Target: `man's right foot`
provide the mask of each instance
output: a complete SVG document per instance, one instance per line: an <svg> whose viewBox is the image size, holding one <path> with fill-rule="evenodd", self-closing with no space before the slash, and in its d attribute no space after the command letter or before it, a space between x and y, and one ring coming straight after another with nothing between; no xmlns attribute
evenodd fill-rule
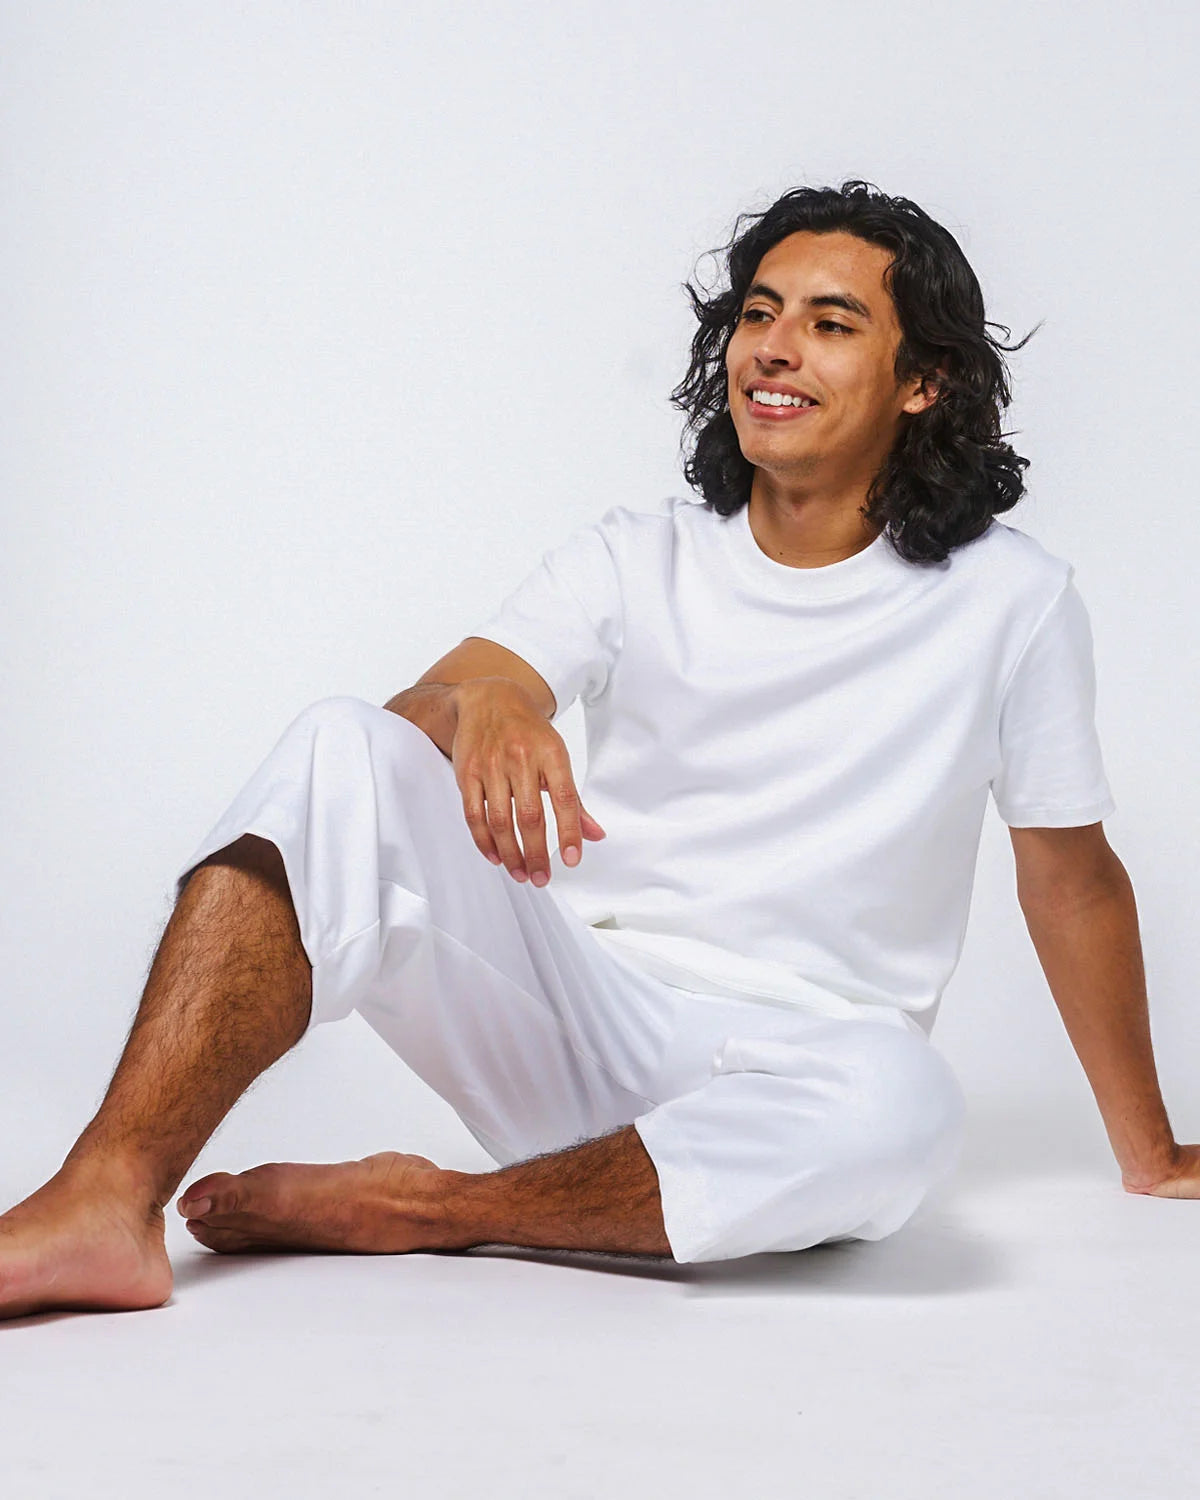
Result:
<svg viewBox="0 0 1200 1500"><path fill-rule="evenodd" d="M161 1306L171 1295L173 1276L165 1248L164 1212L150 1200L134 1198L110 1176L63 1171L0 1217L0 1320L53 1309L98 1310L140 1310Z"/></svg>

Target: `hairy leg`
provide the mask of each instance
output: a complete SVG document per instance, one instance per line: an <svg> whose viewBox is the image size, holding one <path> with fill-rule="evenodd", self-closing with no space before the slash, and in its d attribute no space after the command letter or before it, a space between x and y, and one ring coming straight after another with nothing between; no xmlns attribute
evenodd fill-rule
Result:
<svg viewBox="0 0 1200 1500"><path fill-rule="evenodd" d="M588 1249L669 1257L656 1170L636 1130L628 1125L606 1136L491 1172L465 1173L439 1169L425 1158L386 1151L357 1162L326 1164L271 1163L240 1174L212 1173L192 1183L177 1204L195 1238L212 1249L229 1252L266 1248L375 1253L460 1249L481 1244L500 1243L542 1248Z"/></svg>
<svg viewBox="0 0 1200 1500"><path fill-rule="evenodd" d="M13 1317L48 1307L129 1308L157 1306L170 1295L172 1280L163 1242L163 1209L201 1148L247 1086L305 1034L311 1007L311 968L304 951L279 849L267 841L248 833L198 866L185 884L160 941L129 1036L102 1103L52 1179L0 1218L0 1317Z"/></svg>
<svg viewBox="0 0 1200 1500"><path fill-rule="evenodd" d="M665 1231L657 1172L635 1128L631 1125L565 1150L483 1174L447 1173L443 1192L433 1183L428 1189L435 1204L440 1200L446 1248L461 1248L484 1243L503 1243L542 1248L588 1249L670 1257L671 1252Z"/></svg>

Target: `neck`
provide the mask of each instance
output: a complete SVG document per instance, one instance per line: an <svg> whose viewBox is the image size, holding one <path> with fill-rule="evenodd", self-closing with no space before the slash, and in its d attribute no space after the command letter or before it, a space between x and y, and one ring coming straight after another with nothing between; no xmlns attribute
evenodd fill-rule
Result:
<svg viewBox="0 0 1200 1500"><path fill-rule="evenodd" d="M776 562L797 568L820 567L841 561L863 550L877 538L882 528L865 520L860 512L865 496L857 489L842 495L805 494L792 487L783 487L759 469L753 478L748 515L751 532L762 551Z"/></svg>

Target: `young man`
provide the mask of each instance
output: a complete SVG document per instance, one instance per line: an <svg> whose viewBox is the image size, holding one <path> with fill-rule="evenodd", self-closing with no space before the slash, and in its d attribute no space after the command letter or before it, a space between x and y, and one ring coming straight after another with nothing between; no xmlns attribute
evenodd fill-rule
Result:
<svg viewBox="0 0 1200 1500"><path fill-rule="evenodd" d="M202 1145L244 1088L313 1025L358 1011L447 1100L502 1168L468 1175L398 1152L335 1165L276 1164L194 1181L177 1203L197 1241L221 1252L264 1246L388 1253L502 1242L706 1260L894 1233L957 1162L965 1102L928 1032L960 951L988 791L1012 831L1020 902L1049 983L1096 1095L1128 1191L1200 1197L1200 1148L1175 1143L1154 1076L1134 896L1101 822L1113 809L1094 728L1091 632L1069 565L994 517L1019 499L1024 462L999 440L1008 387L975 279L953 238L912 203L850 183L786 194L729 246L729 288L705 300L689 287L700 322L688 376L674 394L697 438L685 472L705 501L675 500L665 515L616 508L557 547L473 635L382 709L348 697L322 700L299 715L177 877L177 896L128 1042L102 1106L51 1181L0 1219L0 1310L155 1307L171 1294L162 1212ZM578 695L587 709L589 810L583 807L555 719ZM561 858L552 894L542 792L550 794Z"/></svg>

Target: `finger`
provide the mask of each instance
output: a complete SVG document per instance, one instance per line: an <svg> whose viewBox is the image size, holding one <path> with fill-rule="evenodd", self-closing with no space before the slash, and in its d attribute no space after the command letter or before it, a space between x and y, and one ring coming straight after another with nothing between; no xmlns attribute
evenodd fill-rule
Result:
<svg viewBox="0 0 1200 1500"><path fill-rule="evenodd" d="M465 818L473 839L480 852L494 864L501 864L501 857L496 847L487 819L483 783L477 776L465 777L465 787L460 784Z"/></svg>
<svg viewBox="0 0 1200 1500"><path fill-rule="evenodd" d="M598 840L606 837L606 832L603 828L580 804L581 822L581 829L585 838L592 840Z"/></svg>
<svg viewBox="0 0 1200 1500"><path fill-rule="evenodd" d="M542 799L542 775L534 766L528 765L516 771L513 783L513 798L527 872L531 881L539 886L547 883L550 877L545 815Z"/></svg>
<svg viewBox="0 0 1200 1500"><path fill-rule="evenodd" d="M581 822L582 808L574 781L568 766L555 763L545 773L546 782L556 823L558 842L564 863L569 866L577 865L581 856L582 835Z"/></svg>
<svg viewBox="0 0 1200 1500"><path fill-rule="evenodd" d="M485 794L487 802L486 820L490 833L503 864L514 878L523 881L528 878L523 852L517 842L513 824L512 805L513 790L508 776L503 772L494 772L485 783Z"/></svg>

